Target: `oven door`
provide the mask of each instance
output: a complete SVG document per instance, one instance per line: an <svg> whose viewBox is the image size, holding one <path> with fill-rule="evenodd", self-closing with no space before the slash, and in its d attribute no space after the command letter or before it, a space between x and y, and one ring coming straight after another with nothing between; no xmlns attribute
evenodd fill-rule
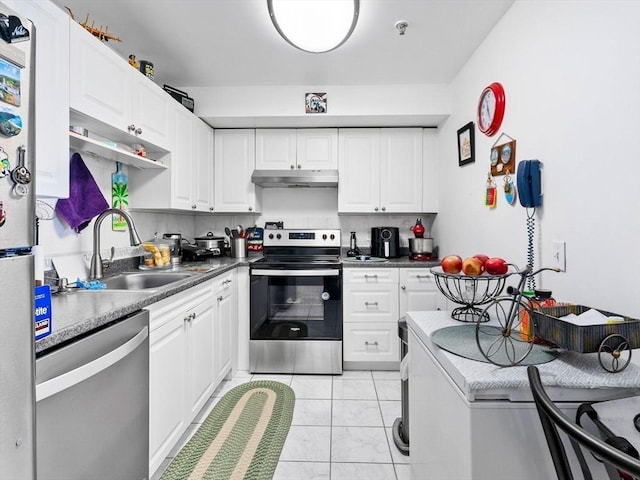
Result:
<svg viewBox="0 0 640 480"><path fill-rule="evenodd" d="M340 269L314 269L304 270L256 269L251 272L250 296L251 340L342 340L342 277Z"/></svg>
<svg viewBox="0 0 640 480"><path fill-rule="evenodd" d="M251 372L288 373L342 373L342 268L324 268L286 269L263 267L251 269L250 284L250 366Z"/></svg>

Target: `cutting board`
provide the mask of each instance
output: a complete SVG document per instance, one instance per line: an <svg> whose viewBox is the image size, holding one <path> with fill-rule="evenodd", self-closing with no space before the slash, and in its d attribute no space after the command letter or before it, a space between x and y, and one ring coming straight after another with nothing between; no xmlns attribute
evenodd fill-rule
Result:
<svg viewBox="0 0 640 480"><path fill-rule="evenodd" d="M123 166L120 162L116 162L116 172L112 174L112 207L121 209L122 210L128 210L128 178L123 170ZM122 216L113 214L112 219L112 231L127 231L127 226L126 222Z"/></svg>

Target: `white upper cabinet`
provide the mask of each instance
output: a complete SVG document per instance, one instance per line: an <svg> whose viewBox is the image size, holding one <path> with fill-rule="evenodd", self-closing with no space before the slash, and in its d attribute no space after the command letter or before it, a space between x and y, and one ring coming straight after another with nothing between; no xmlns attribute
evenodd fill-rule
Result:
<svg viewBox="0 0 640 480"><path fill-rule="evenodd" d="M362 129L339 129L339 167L338 210L343 213L406 213L422 211L423 202L422 179L422 158L423 140L421 128L366 128Z"/></svg>
<svg viewBox="0 0 640 480"><path fill-rule="evenodd" d="M255 134L255 168L259 170L273 170L292 169L296 168L296 129L256 129Z"/></svg>
<svg viewBox="0 0 640 480"><path fill-rule="evenodd" d="M439 194L437 180L437 157L438 153L437 136L437 129L423 129L423 205L422 212L435 213L438 211L438 198Z"/></svg>
<svg viewBox="0 0 640 480"><path fill-rule="evenodd" d="M394 128L390 129L381 129L380 139L381 143L380 164L380 210L389 213L414 212L420 212L422 208L422 199L423 195L422 184L422 153L423 141L421 128Z"/></svg>
<svg viewBox="0 0 640 480"><path fill-rule="evenodd" d="M75 22L71 22L70 35L70 105L72 109L114 129L114 132L102 127L99 133L108 138L133 143L137 140L144 144L146 142L161 149L169 149L169 102L175 102L168 94ZM96 128L94 122L90 127ZM122 133L128 135L123 138Z"/></svg>
<svg viewBox="0 0 640 480"><path fill-rule="evenodd" d="M130 185L130 209L167 209L206 213L212 213L214 208L213 129L175 101L170 108L170 153L167 157L170 166L167 170L129 169Z"/></svg>
<svg viewBox="0 0 640 480"><path fill-rule="evenodd" d="M320 128L318 129L301 129L297 130L297 169L338 169L338 130L330 128Z"/></svg>
<svg viewBox="0 0 640 480"><path fill-rule="evenodd" d="M214 141L215 175L215 212L238 213L261 213L261 188L251 182L251 175L255 167L255 129L215 129Z"/></svg>
<svg viewBox="0 0 640 480"><path fill-rule="evenodd" d="M337 129L326 128L318 129L256 129L256 169L260 170L319 169L336 169L338 165L337 155L338 149L338 136Z"/></svg>
<svg viewBox="0 0 640 480"><path fill-rule="evenodd" d="M372 213L379 210L380 160L380 130L373 128L363 129L339 129L339 172L338 195L338 212L361 213Z"/></svg>
<svg viewBox="0 0 640 480"><path fill-rule="evenodd" d="M28 18L36 25L35 40L36 57L35 68L35 94L37 99L35 121L35 147L37 159L36 166L37 175L36 192L38 196L65 198L69 197L69 139L68 135L69 115L69 15L50 1L5 0L4 4L15 11L18 15Z"/></svg>

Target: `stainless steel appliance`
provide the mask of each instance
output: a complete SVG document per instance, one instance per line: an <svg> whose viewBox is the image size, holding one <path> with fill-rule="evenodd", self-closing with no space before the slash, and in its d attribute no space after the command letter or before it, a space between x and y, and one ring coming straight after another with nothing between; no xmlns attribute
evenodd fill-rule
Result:
<svg viewBox="0 0 640 480"><path fill-rule="evenodd" d="M148 480L149 458L149 358L148 311L142 310L72 343L38 357L36 363L37 472L38 480L82 479L107 480Z"/></svg>
<svg viewBox="0 0 640 480"><path fill-rule="evenodd" d="M250 372L336 374L342 373L342 344L343 332L342 309L342 267L340 261L340 230L315 230L284 229L280 230L266 230L263 242L263 258L250 264Z"/></svg>
<svg viewBox="0 0 640 480"><path fill-rule="evenodd" d="M410 260L420 260L425 261L434 259L434 242L432 238L409 238L409 242Z"/></svg>
<svg viewBox="0 0 640 480"><path fill-rule="evenodd" d="M34 184L31 179L35 169L32 122L34 117L34 28L28 20L19 18L1 3L0 12L6 16L0 20L0 64L3 74L0 101L3 114L0 120L0 201L0 303L2 310L0 317L0 479L31 480L35 478L34 314L34 262L32 253L35 225Z"/></svg>
<svg viewBox="0 0 640 480"><path fill-rule="evenodd" d="M371 227L371 255L376 257L389 258L400 257L399 231L399 227Z"/></svg>

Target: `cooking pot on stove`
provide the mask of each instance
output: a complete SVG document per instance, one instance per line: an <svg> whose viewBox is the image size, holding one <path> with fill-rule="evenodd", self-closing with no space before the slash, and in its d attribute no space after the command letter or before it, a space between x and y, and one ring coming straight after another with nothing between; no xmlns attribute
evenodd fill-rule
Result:
<svg viewBox="0 0 640 480"><path fill-rule="evenodd" d="M224 237L216 237L212 232L208 232L205 236L195 237L194 239L196 246L206 249L220 249L221 253L223 250L225 245L225 241Z"/></svg>

